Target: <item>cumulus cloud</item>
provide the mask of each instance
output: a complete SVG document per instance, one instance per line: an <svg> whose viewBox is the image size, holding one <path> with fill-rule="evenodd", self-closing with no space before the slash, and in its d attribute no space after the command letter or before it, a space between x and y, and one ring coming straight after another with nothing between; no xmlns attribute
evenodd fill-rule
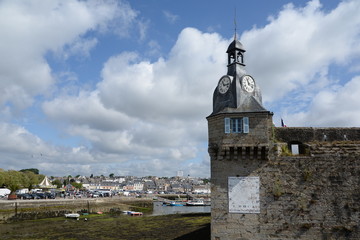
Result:
<svg viewBox="0 0 360 240"><path fill-rule="evenodd" d="M67 96L43 103L43 107L44 111L49 117L65 123L74 124L80 126L85 126L103 131L109 131L126 129L129 126L131 119L124 114L110 109L106 109L99 100L97 92L87 92L81 91L78 96Z"/></svg>
<svg viewBox="0 0 360 240"><path fill-rule="evenodd" d="M358 13L360 9L360 4L356 1L347 1L340 3L338 7L329 13L324 12L318 0L309 1L305 7L301 8L297 8L292 4L286 5L278 15L269 18L269 23L262 28L254 28L249 31L244 32L241 39L248 51L247 62L249 66L249 70L254 73L261 85L266 101L274 101L278 100L294 90L298 91L305 87L318 81L319 76L327 75L329 67L333 64L349 64L349 60L360 54L360 48L358 42L360 31L360 16ZM323 83L324 86L330 82Z"/></svg>
<svg viewBox="0 0 360 240"><path fill-rule="evenodd" d="M322 117L317 111L318 100L322 100L321 108L325 111L334 110L325 99L334 97L340 93L332 91L319 93L319 89L330 89L340 84L340 86L350 80L351 76L347 75L350 70L356 73L360 51L359 39L360 33L360 3L356 1L343 1L336 8L329 12L324 11L318 0L312 0L304 7L296 7L292 4L285 5L283 9L275 16L269 17L268 24L260 28L255 27L243 33L241 40L249 53L247 57L248 71L253 74L258 81L263 91L264 100L267 105L279 114L275 118L279 121L280 115L287 118L288 125L295 126L301 126L315 124L321 124L325 126L344 125L348 126L349 122L325 118L315 121L312 116ZM357 111L351 100L343 97L336 110L340 113L350 105L354 109L351 119L359 119ZM344 70L341 79L332 76L328 69L340 67ZM351 124L360 125L360 120L353 120ZM358 88L353 89L356 93Z"/></svg>
<svg viewBox="0 0 360 240"><path fill-rule="evenodd" d="M206 138L207 127L205 117L211 113L211 102L213 89L218 77L225 73L226 55L224 50L228 44L228 40L222 38L217 34L204 33L192 28L186 28L180 34L178 40L170 52L168 59L161 58L154 62L150 62L134 52L126 52L110 58L104 65L102 72L102 81L98 83L97 90L90 92L82 92L76 96L62 96L43 104L43 111L52 119L63 122L67 121L69 125L66 129L69 134L83 137L91 142L92 151L105 154L109 153L117 155L117 158L102 159L103 161L114 164L131 159L133 168L140 168L140 163L153 166L155 171L160 175L165 172L172 173L181 168L185 160L196 158L199 154L198 148ZM161 165L161 171L155 167ZM209 50L204 52L204 47Z"/></svg>
<svg viewBox="0 0 360 240"><path fill-rule="evenodd" d="M0 162L1 166L6 166L7 169L13 169L17 170L25 168L32 168L45 169L47 173L55 174L60 169L71 171L65 166L77 165L84 165L93 162L94 157L90 155L88 150L84 151L84 147L71 148L57 147L45 142L22 127L12 124L4 123L0 123L0 147L1 155ZM61 168L54 168L55 165L61 165ZM49 166L45 168L44 166Z"/></svg>
<svg viewBox="0 0 360 240"><path fill-rule="evenodd" d="M0 108L10 103L16 109L21 110L32 105L34 96L44 94L54 83L51 69L45 58L45 54L50 51L60 53L66 57L73 54L80 54L88 55L89 51L97 44L96 38L87 38L83 36L89 31L105 31L114 20L125 21L126 24L117 24L126 29L137 14L126 5L121 2L111 1L104 2L95 0L85 1L14 1L6 0L0 2L0 33L1 37L0 50L1 55L0 62Z"/></svg>
<svg viewBox="0 0 360 240"><path fill-rule="evenodd" d="M356 127L360 127L360 111L358 105L358 101L360 94L360 76L356 76L343 86L339 86L335 88L322 90L317 93L307 111L299 112L289 116L290 121L297 125L316 126Z"/></svg>
<svg viewBox="0 0 360 240"><path fill-rule="evenodd" d="M224 50L227 46L227 40L222 39L218 34L204 34L193 28L186 28L180 34L178 40L171 51L168 59L160 59L153 63L142 59L135 53L124 53L110 59L105 65L102 74L104 80L98 85L100 92L100 96L105 105L112 107L129 115L149 121L159 119L172 118L197 119L202 116L211 112L211 106L209 106L209 99L211 99L214 83L214 76L218 76L226 71L224 68L226 57ZM115 94L120 97L114 98Z"/></svg>

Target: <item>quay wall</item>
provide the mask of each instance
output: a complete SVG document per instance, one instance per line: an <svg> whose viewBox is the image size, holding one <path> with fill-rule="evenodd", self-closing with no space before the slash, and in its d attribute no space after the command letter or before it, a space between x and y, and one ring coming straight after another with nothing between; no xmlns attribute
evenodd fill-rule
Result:
<svg viewBox="0 0 360 240"><path fill-rule="evenodd" d="M64 216L65 213L78 212L85 211L90 213L119 211L132 210L138 211L144 209L152 209L153 205L152 199L121 198L115 197L114 198L80 199L58 199L36 200L4 200L0 201L0 223L3 223L11 221L22 220L36 219L52 217Z"/></svg>

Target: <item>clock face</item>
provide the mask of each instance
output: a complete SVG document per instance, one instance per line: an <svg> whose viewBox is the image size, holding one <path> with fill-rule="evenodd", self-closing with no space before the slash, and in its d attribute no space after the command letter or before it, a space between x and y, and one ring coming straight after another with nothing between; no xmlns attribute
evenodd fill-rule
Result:
<svg viewBox="0 0 360 240"><path fill-rule="evenodd" d="M243 75L242 82L242 86L245 91L249 92L253 92L255 88L255 83L254 79L250 76L249 75L245 75L244 77Z"/></svg>
<svg viewBox="0 0 360 240"><path fill-rule="evenodd" d="M230 78L226 76L225 76L221 78L218 85L218 89L221 94L223 94L227 92L230 86L231 82Z"/></svg>

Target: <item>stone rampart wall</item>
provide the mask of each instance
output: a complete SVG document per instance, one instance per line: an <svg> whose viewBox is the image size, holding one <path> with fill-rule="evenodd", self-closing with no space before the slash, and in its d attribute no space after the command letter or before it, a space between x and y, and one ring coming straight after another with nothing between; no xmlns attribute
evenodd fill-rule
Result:
<svg viewBox="0 0 360 240"><path fill-rule="evenodd" d="M329 142L336 141L360 141L360 128L323 128L301 127L280 127L274 128L275 140L282 142L293 142L295 141L304 143L309 142L318 142L325 141Z"/></svg>
<svg viewBox="0 0 360 240"><path fill-rule="evenodd" d="M281 128L275 129L277 143L270 144L269 160L256 159L222 158L221 160L213 155L211 163L212 184L212 239L216 240L237 239L247 240L266 239L276 240L313 239L360 239L360 142L358 138L359 129L340 128L326 129L300 128ZM260 176L260 214L246 214L228 213L228 190L227 180L228 176ZM310 150L307 155L301 155L285 156L277 149L288 141L297 141L306 143ZM324 133L331 138L326 141L322 141L320 136ZM342 135L347 135L347 140L341 140Z"/></svg>

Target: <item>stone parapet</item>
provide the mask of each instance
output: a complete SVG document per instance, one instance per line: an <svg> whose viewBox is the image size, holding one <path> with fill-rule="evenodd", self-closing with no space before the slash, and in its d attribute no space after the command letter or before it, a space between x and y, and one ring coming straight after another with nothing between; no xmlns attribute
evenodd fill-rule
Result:
<svg viewBox="0 0 360 240"><path fill-rule="evenodd" d="M276 141L285 142L323 142L344 141L360 141L360 128L324 128L302 127L274 127L274 133Z"/></svg>

